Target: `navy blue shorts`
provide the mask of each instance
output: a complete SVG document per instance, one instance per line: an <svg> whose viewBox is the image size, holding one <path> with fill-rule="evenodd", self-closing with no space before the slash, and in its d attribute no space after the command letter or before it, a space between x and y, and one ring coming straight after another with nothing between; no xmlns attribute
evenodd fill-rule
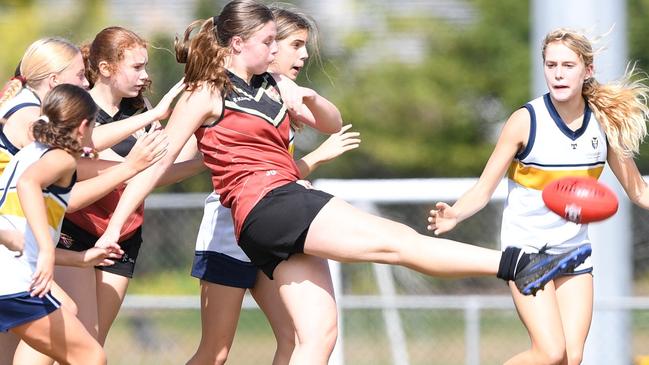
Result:
<svg viewBox="0 0 649 365"><path fill-rule="evenodd" d="M199 279L212 283L232 287L248 289L253 288L255 284L258 269L255 265L249 262L242 261L218 252L210 251L196 251L195 254L191 275Z"/></svg>
<svg viewBox="0 0 649 365"><path fill-rule="evenodd" d="M287 260L293 253L303 253L304 244L310 226L313 220L324 206L328 203L333 196L327 193L314 189L309 189L296 182L292 182L274 189L267 193L253 208L244 221L239 238L239 245L252 262L271 279L275 268L283 260Z"/></svg>
<svg viewBox="0 0 649 365"><path fill-rule="evenodd" d="M36 320L46 316L58 309L62 304L48 292L43 298L35 297L31 297L28 292L23 292L9 295L0 296L0 331L5 332L13 328Z"/></svg>

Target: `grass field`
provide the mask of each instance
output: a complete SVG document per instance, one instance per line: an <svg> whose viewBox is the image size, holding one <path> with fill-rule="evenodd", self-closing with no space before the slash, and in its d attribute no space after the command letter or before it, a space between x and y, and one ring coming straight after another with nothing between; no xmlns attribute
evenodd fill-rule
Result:
<svg viewBox="0 0 649 365"><path fill-rule="evenodd" d="M197 310L125 310L121 312L106 345L110 364L140 365L184 364L194 352L200 340L200 318ZM411 365L464 365L464 325L462 312L454 310L405 310L400 312L407 338ZM359 365L388 365L393 364L381 314L379 310L345 310L344 315L344 352L346 364ZM481 365L502 364L505 359L528 346L527 334L513 311L494 310L482 312L481 351ZM270 364L274 350L274 337L261 312L257 310L244 310L229 360L230 364L245 365ZM633 317L634 329L634 355L647 354L649 350L649 312L636 312Z"/></svg>

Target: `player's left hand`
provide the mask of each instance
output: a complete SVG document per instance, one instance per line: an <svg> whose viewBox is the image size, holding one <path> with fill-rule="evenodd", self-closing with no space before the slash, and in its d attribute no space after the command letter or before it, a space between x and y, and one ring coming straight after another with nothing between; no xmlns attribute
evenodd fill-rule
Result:
<svg viewBox="0 0 649 365"><path fill-rule="evenodd" d="M52 248L52 252L39 252L37 262L36 269L33 275L29 290L32 297L37 296L41 298L49 292L51 288L53 280L54 262L54 251Z"/></svg>
<svg viewBox="0 0 649 365"><path fill-rule="evenodd" d="M458 215L454 208L443 202L438 202L435 207L436 209L430 210L428 220L429 224L427 227L428 230L433 231L435 235L439 235L443 233L447 232L451 230L457 225L458 219Z"/></svg>

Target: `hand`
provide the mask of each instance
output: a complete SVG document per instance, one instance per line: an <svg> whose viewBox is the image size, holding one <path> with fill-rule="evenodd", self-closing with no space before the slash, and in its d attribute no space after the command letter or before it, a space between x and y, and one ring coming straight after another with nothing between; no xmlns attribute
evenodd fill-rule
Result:
<svg viewBox="0 0 649 365"><path fill-rule="evenodd" d="M428 220L429 224L427 227L428 230L434 231L434 234L437 235L447 232L451 230L456 226L457 222L458 215L454 208L443 202L438 202L436 205L436 209L430 210Z"/></svg>
<svg viewBox="0 0 649 365"><path fill-rule="evenodd" d="M297 85L294 81L286 77L280 75L277 84L281 97L286 105L289 112L294 116L299 116L304 103L304 99L313 98L317 95L314 90Z"/></svg>
<svg viewBox="0 0 649 365"><path fill-rule="evenodd" d="M168 118L171 114L172 110L171 105L174 99L179 95L181 91L185 90L186 86L184 82L184 77L179 82L174 85L162 98L153 110L155 115L158 116L154 119L159 120L163 120Z"/></svg>
<svg viewBox="0 0 649 365"><path fill-rule="evenodd" d="M124 253L124 252L118 244L112 243L108 248L98 247L93 247L83 252L83 258L81 266L84 267L105 266L109 266L115 263L114 259L120 259Z"/></svg>
<svg viewBox="0 0 649 365"><path fill-rule="evenodd" d="M0 244L2 244L6 247L11 251L13 251L17 253L16 257L22 256L22 252L24 248L24 234L20 231L12 229L8 229L6 230L1 230L0 233L1 237Z"/></svg>
<svg viewBox="0 0 649 365"><path fill-rule="evenodd" d="M29 290L32 297L37 296L41 298L49 292L51 288L53 280L54 262L54 246L52 246L51 252L39 252L37 262L36 269L33 275Z"/></svg>
<svg viewBox="0 0 649 365"><path fill-rule="evenodd" d="M163 130L154 130L141 136L140 136L135 144L127 156L125 162L129 164L134 170L138 172L143 170L150 166L162 158L166 154L168 144L166 135Z"/></svg>
<svg viewBox="0 0 649 365"><path fill-rule="evenodd" d="M317 154L319 162L327 162L339 156L348 151L359 147L361 141L359 137L361 133L357 132L346 132L351 128L351 124L343 126L339 132L333 134L326 140L313 152Z"/></svg>
<svg viewBox="0 0 649 365"><path fill-rule="evenodd" d="M121 252L121 247L118 242L120 235L119 231L115 232L109 227L105 231L103 235L97 240L94 247L108 249L115 248L116 246L120 247L119 249Z"/></svg>

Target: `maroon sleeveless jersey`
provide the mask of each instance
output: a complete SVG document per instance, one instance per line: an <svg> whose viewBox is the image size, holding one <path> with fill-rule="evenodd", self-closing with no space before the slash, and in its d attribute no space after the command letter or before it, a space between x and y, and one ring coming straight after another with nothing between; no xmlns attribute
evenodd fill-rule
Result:
<svg viewBox="0 0 649 365"><path fill-rule="evenodd" d="M99 237L103 235L126 186L122 184L94 203L73 213L66 213L65 219L94 236ZM119 111L112 117L106 112L100 108L96 121L101 125L111 123L128 118L146 110L133 107L131 99L123 99ZM120 231L120 236L118 240L120 242L132 237L136 234L142 234L137 230L143 225L144 209L143 203L130 215ZM126 157L136 142L136 137L129 136L122 141L111 147L111 149L122 157Z"/></svg>
<svg viewBox="0 0 649 365"><path fill-rule="evenodd" d="M231 208L235 226L235 232L238 239L244 221L251 210L270 190L299 179L299 171L289 151L290 122L288 112L279 95L273 77L268 73L253 76L249 84L234 74L227 72L233 87L225 93L222 116L211 125L200 127L196 132L199 150L203 153L205 164L210 168L214 187L225 207Z"/></svg>

